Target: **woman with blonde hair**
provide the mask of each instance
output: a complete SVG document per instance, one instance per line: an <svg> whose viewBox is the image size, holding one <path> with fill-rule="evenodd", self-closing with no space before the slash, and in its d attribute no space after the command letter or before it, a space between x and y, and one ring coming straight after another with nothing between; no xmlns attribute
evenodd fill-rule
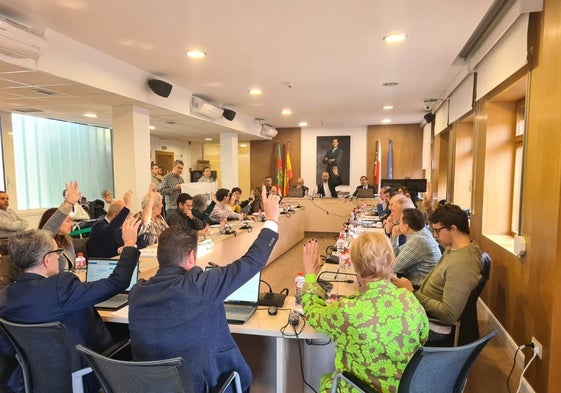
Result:
<svg viewBox="0 0 561 393"><path fill-rule="evenodd" d="M326 295L322 288L317 284L315 272L318 265L317 239L304 243L304 267L306 274L306 282L304 286L303 307L307 320L315 329L328 335L335 343L336 348L334 373L325 375L321 378L321 392L327 392L331 389L333 378L338 372L349 371L382 393L397 392L401 376L409 360L427 339L429 329L428 320L424 309L411 292L396 287L390 280L395 257L389 240L383 233L365 232L352 242L350 249L351 260L357 275L359 289L354 294L329 303L325 301ZM351 387L342 383L338 392L351 392Z"/></svg>
<svg viewBox="0 0 561 393"><path fill-rule="evenodd" d="M162 197L150 183L148 193L143 198L141 202L142 211L135 214L134 216L142 219L142 224L140 228L138 238L139 242L138 247L142 248L152 244L156 244L161 233L169 227L162 215L163 205Z"/></svg>

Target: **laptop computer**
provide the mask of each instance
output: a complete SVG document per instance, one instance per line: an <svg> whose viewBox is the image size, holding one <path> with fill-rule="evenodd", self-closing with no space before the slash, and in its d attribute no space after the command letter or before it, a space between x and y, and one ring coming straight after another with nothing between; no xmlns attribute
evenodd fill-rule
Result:
<svg viewBox="0 0 561 393"><path fill-rule="evenodd" d="M374 189L372 188L364 189L362 188L357 190L357 197L360 198L373 198L374 196Z"/></svg>
<svg viewBox="0 0 561 393"><path fill-rule="evenodd" d="M110 276L117 264L119 260L112 259L94 258L90 258L86 268L86 281L91 282L106 278ZM125 291L95 305L95 307L99 309L115 311L123 307L128 304L128 293L134 284L136 284L138 277L138 265L137 263L132 275L130 284Z"/></svg>
<svg viewBox="0 0 561 393"><path fill-rule="evenodd" d="M258 304L260 280L261 280L261 271L260 271L224 300L224 305L226 313L226 318L229 324L244 324L253 314L257 310ZM207 265L206 270L216 268Z"/></svg>
<svg viewBox="0 0 561 393"><path fill-rule="evenodd" d="M305 189L301 188L292 187L288 189L288 196L291 197L303 197L304 195L304 190Z"/></svg>

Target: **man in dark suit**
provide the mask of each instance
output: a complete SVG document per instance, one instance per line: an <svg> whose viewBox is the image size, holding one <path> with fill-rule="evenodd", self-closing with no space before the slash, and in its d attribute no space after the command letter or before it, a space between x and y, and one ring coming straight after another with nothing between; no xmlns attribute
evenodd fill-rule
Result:
<svg viewBox="0 0 561 393"><path fill-rule="evenodd" d="M129 191L124 194L123 200L114 200L109 207L106 217L94 223L87 244L87 251L89 257L111 258L119 254L123 244L121 233L121 227L129 214L132 197L132 191ZM140 244L139 247L142 248L147 244Z"/></svg>
<svg viewBox="0 0 561 393"><path fill-rule="evenodd" d="M331 142L332 146L325 154L323 158L322 162L326 164L326 172L328 172L331 178L336 178L340 176L340 172L339 169L341 161L343 157L343 151L339 147L338 138L332 138Z"/></svg>
<svg viewBox="0 0 561 393"><path fill-rule="evenodd" d="M63 251L57 245L49 231L43 230L28 230L11 236L8 243L10 257L22 273L14 283L0 290L0 317L16 323L42 323L58 321L64 324L77 344L81 344L101 353L114 343L110 333L93 306L123 291L128 287L140 254L136 246L137 233L140 221L132 217L123 224L122 237L125 246L118 263L113 272L108 278L88 283L82 283L77 276L69 272L59 272L59 254ZM0 339L0 353L6 354L13 353L13 348L2 335ZM90 382L96 385L94 377Z"/></svg>
<svg viewBox="0 0 561 393"><path fill-rule="evenodd" d="M322 182L318 183L317 193L324 197L332 197L336 198L337 196L336 186L341 185L341 179L339 176L335 177L330 177L329 173L326 171L322 173Z"/></svg>
<svg viewBox="0 0 561 393"><path fill-rule="evenodd" d="M360 189L372 189L374 190L373 193L376 194L378 190L376 185L370 185L368 182L368 178L365 176L361 176L360 179L360 185L356 187L356 189L353 194L353 196L357 196L359 188Z"/></svg>
<svg viewBox="0 0 561 393"><path fill-rule="evenodd" d="M212 391L221 377L234 370L240 374L243 391L248 391L252 380L251 371L230 333L223 304L226 298L264 267L278 238L279 196L272 194L266 197L266 187L262 186L262 194L266 221L259 235L245 255L235 262L220 268L204 271L196 264L197 236L191 229L179 226L170 227L161 234L158 244L158 256L159 268L155 276L148 281L141 280L133 287L129 296L129 324L133 359L139 361L163 359L181 356L186 361L196 393Z"/></svg>

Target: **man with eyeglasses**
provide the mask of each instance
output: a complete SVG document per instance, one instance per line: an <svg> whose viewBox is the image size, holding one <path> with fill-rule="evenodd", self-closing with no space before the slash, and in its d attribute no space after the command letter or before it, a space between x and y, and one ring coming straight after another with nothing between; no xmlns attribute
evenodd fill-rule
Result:
<svg viewBox="0 0 561 393"><path fill-rule="evenodd" d="M466 305L470 294L481 278L481 262L482 254L478 245L468 237L470 233L468 218L466 212L456 205L448 204L438 207L429 218L433 234L438 243L446 249L437 264L426 277L419 290L415 291L415 295L430 317L436 318L447 323L453 324L458 321ZM431 329L427 343L435 345L449 337L451 327L438 326L431 323ZM403 287L413 291L413 287L409 279L396 277L391 280L399 287Z"/></svg>
<svg viewBox="0 0 561 393"><path fill-rule="evenodd" d="M125 246L113 272L108 278L86 283L81 282L77 276L69 272L59 272L59 255L64 251L57 244L48 230L27 230L11 236L8 242L8 247L13 263L23 272L15 282L0 290L0 317L12 322L29 324L59 321L64 324L77 344L81 344L101 353L113 344L112 336L99 315L93 306L123 291L129 286L134 269L137 264L140 253L136 247L137 233L140 221L130 216L122 226L122 236ZM13 349L4 336L0 336L0 354L8 355L13 353Z"/></svg>

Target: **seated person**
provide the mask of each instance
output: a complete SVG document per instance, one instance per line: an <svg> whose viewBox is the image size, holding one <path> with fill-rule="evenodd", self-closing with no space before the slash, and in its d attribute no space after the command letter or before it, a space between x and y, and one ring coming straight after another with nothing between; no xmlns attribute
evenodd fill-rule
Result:
<svg viewBox="0 0 561 393"><path fill-rule="evenodd" d="M419 209L413 208L408 208L402 211L400 221L400 225L396 226L399 229L391 233L391 241L394 252L396 256L396 261L393 267L393 272L409 279L414 287L419 288L426 276L436 264L441 256L440 248L432 235L426 226L425 216ZM399 246L399 234L405 235L408 238L404 245Z"/></svg>
<svg viewBox="0 0 561 393"><path fill-rule="evenodd" d="M341 185L341 178L338 176L334 177L330 177L328 172L324 171L322 174L322 182L318 184L317 193L324 197L331 197L336 198L337 196L336 186Z"/></svg>
<svg viewBox="0 0 561 393"><path fill-rule="evenodd" d="M140 222L131 217L123 224L122 241L125 245L116 268L108 278L86 283L81 282L77 276L69 272L60 272L59 263L59 256L62 251L58 246L48 230L28 230L14 235L9 239L8 246L13 263L22 271L18 279L3 290L0 306L0 317L12 322L29 324L59 321L65 325L76 344L81 344L97 352L101 353L113 344L113 339L98 313L93 306L125 290L129 285L140 254L136 247L137 232ZM87 392L97 392L99 387L94 375L85 376ZM0 353L7 354L14 353L11 345L0 335Z"/></svg>
<svg viewBox="0 0 561 393"><path fill-rule="evenodd" d="M303 197L308 195L309 191L309 189L308 187L304 185L304 181L302 178L298 178L296 182L296 185L291 188L294 189L299 190L302 192L297 195Z"/></svg>
<svg viewBox="0 0 561 393"><path fill-rule="evenodd" d="M209 167L205 167L202 172L202 176L198 179L198 182L215 182L215 179L211 177L211 171Z"/></svg>
<svg viewBox="0 0 561 393"><path fill-rule="evenodd" d="M226 206L229 201L229 190L221 188L222 189L218 189L215 195L216 200L216 204L214 208L210 214L210 219L216 222L220 222L223 220L244 220L244 213L236 213L230 210Z"/></svg>
<svg viewBox="0 0 561 393"><path fill-rule="evenodd" d="M254 199L251 205L251 207L248 213L249 214L261 214L263 211L263 204L260 193L260 188L258 187L254 189Z"/></svg>
<svg viewBox="0 0 561 393"><path fill-rule="evenodd" d="M450 324L453 324L458 321L466 305L471 292L481 278L481 262L482 254L478 245L469 238L470 229L466 212L456 205L448 204L437 208L429 218L431 224L434 237L445 249L441 259L425 278L419 290L415 291L415 295L425 309L428 315ZM439 341L445 340L451 332L451 328L431 324L428 344L437 345ZM405 277L399 278L395 277L391 280L399 287L403 287L413 291L413 287L410 281Z"/></svg>
<svg viewBox="0 0 561 393"><path fill-rule="evenodd" d="M9 208L9 197L6 192L0 191L0 238L6 239L13 234L24 230L29 226L28 222L17 214L14 210Z"/></svg>
<svg viewBox="0 0 561 393"><path fill-rule="evenodd" d="M89 257L111 258L119 254L123 244L121 233L121 227L130 212L130 208L132 200L132 191L129 191L124 194L123 200L114 200L109 207L108 212L104 219L100 219L92 225L92 229L87 244L87 252Z"/></svg>
<svg viewBox="0 0 561 393"><path fill-rule="evenodd" d="M180 193L177 199L177 208L170 213L166 217L166 221L169 226L181 225L197 231L205 228L205 223L195 216L192 211L193 203L193 197L186 193Z"/></svg>
<svg viewBox="0 0 561 393"><path fill-rule="evenodd" d="M390 208L391 214L387 218L384 223L384 228L386 235L391 236L395 231L395 235L399 237L399 245L405 244L406 240L406 236L400 233L399 232L399 227L401 214L405 208L415 208L415 206L411 199L401 194L397 194L390 199Z"/></svg>
<svg viewBox="0 0 561 393"><path fill-rule="evenodd" d="M220 223L215 221L210 219L210 214L214 208L216 204L215 199L207 206L207 194L198 194L193 197L192 214L198 218L206 225L215 225Z"/></svg>
<svg viewBox="0 0 561 393"><path fill-rule="evenodd" d="M229 203L228 201L227 208L228 208L234 212L239 213L241 212L240 200L242 192L241 188L237 187L234 187L230 192Z"/></svg>
<svg viewBox="0 0 561 393"><path fill-rule="evenodd" d="M378 190L376 185L370 185L368 182L368 178L365 176L361 176L360 179L360 185L356 187L356 188L353 194L352 195L356 197L359 189L373 189L373 194L376 194Z"/></svg>
<svg viewBox="0 0 561 393"><path fill-rule="evenodd" d="M142 243L149 245L157 243L160 235L163 231L169 227L166 221L162 216L163 204L163 198L157 191L153 184L151 183L147 194L143 198L141 203L142 211L135 214L135 218L142 218L142 224L139 233L139 238L142 239Z"/></svg>
<svg viewBox="0 0 561 393"><path fill-rule="evenodd" d="M47 209L41 217L38 228L48 230L52 234L57 245L62 251L59 256L59 272L72 269L76 258L76 254L72 240L69 235L72 230L74 223L73 219L69 217L69 214L75 204L80 198L80 193L78 187L78 183L74 181L66 184L65 196L65 200L58 209L54 208Z"/></svg>
<svg viewBox="0 0 561 393"><path fill-rule="evenodd" d="M159 268L155 276L146 281L141 279L132 289L129 296L129 322L132 354L135 361L158 360L181 356L189 362L189 369L195 392L212 392L221 377L234 370L239 373L243 392L248 392L252 381L252 374L229 330L223 303L226 297L242 286L248 279L263 269L278 238L278 222L279 215L278 196L270 195L265 201L265 212L267 220L253 244L244 256L226 266L205 271L197 264L197 233L187 228L179 226L171 227L162 233L158 246L158 258ZM264 187L262 192L265 199Z"/></svg>
<svg viewBox="0 0 561 393"><path fill-rule="evenodd" d="M429 329L427 317L421 305L414 295L396 287L390 281L394 256L388 238L381 233L365 232L353 241L350 248L350 255L357 274L357 279L361 289L354 294L328 303L325 299L325 292L317 283L315 274L318 263L317 241L313 240L304 244L304 269L306 273L306 282L303 289L303 309L308 323L317 330L329 336L335 343L335 372L321 377L321 393L330 391L335 374L348 370L381 392L397 392L401 376L410 359L427 339Z"/></svg>
<svg viewBox="0 0 561 393"><path fill-rule="evenodd" d="M104 202L104 208L105 212L108 212L109 207L113 202L114 200L111 193L108 189L104 189L101 193L102 198Z"/></svg>

